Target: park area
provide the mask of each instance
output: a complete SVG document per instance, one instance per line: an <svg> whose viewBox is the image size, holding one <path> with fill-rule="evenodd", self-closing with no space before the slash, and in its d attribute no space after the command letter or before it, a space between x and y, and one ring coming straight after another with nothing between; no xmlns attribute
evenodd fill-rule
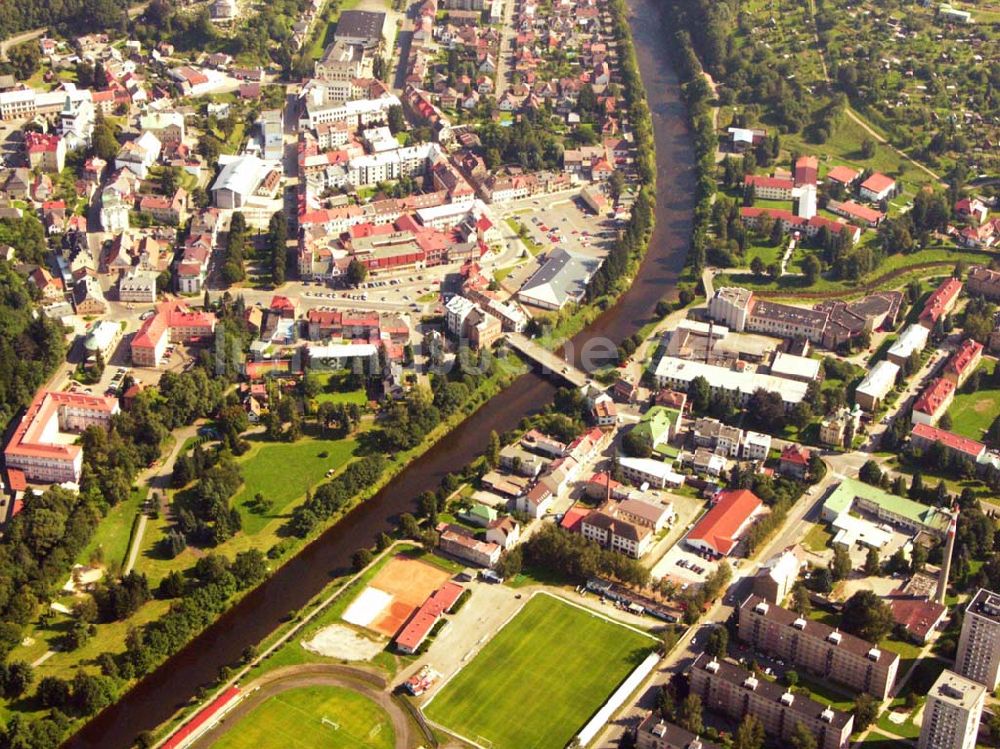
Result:
<svg viewBox="0 0 1000 749"><path fill-rule="evenodd" d="M549 595L536 594L424 708L425 715L436 723L489 749L544 749L565 746L632 670L638 666L657 643L650 637Z"/></svg>
<svg viewBox="0 0 1000 749"><path fill-rule="evenodd" d="M952 431L963 436L976 440L982 441L993 422L1000 414L1000 389L995 389L985 386L986 378L983 379L984 385L973 393L957 392L948 412L952 422ZM981 364L978 370L985 375L992 370L992 364L988 367Z"/></svg>
<svg viewBox="0 0 1000 749"><path fill-rule="evenodd" d="M292 689L273 696L255 708L212 745L213 749L243 749L248 746L257 749L311 749L318 746L333 749L393 749L395 742L394 730L386 712L365 696L345 688L329 686L313 686Z"/></svg>
<svg viewBox="0 0 1000 749"><path fill-rule="evenodd" d="M304 496L305 492L324 480L328 471L338 470L352 458L358 443L353 439L328 439L304 437L296 442L272 442L251 438L252 447L250 452L240 458L239 462L244 482L243 487L234 499L234 504L243 514L243 531L252 535L257 533L273 518L282 515L292 501ZM248 512L247 507L258 493L271 503L268 512Z"/></svg>

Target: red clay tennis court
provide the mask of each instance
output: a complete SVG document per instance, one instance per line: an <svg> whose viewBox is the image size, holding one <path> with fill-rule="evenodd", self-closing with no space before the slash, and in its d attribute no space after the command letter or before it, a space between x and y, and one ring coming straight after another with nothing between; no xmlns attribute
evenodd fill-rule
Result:
<svg viewBox="0 0 1000 749"><path fill-rule="evenodd" d="M417 608L424 603L428 596L443 585L452 575L448 572L416 559L401 554L394 557L380 570L372 580L370 586L391 595L393 601L367 626L389 637L395 636Z"/></svg>

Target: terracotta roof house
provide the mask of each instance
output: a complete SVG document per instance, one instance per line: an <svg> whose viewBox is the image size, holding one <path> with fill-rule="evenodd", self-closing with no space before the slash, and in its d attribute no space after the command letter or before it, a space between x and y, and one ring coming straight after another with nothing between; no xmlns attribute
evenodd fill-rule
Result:
<svg viewBox="0 0 1000 749"><path fill-rule="evenodd" d="M722 556L726 556L734 550L741 536L750 526L763 507L762 501L752 492L745 489L739 490L726 490L719 493L713 506L690 531L685 539L688 546Z"/></svg>
<svg viewBox="0 0 1000 749"><path fill-rule="evenodd" d="M779 470L781 474L801 480L805 478L808 471L811 454L808 449L797 445L786 445L782 452L780 457Z"/></svg>

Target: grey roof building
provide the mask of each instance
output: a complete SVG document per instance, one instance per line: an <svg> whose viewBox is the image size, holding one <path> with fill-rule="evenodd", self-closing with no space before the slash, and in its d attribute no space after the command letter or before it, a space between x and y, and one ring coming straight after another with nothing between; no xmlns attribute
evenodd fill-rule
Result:
<svg viewBox="0 0 1000 749"><path fill-rule="evenodd" d="M356 10L346 10L340 14L335 33L335 39L350 44L359 44L369 47L374 47L380 44L385 34L386 14L382 12L375 12Z"/></svg>
<svg viewBox="0 0 1000 749"><path fill-rule="evenodd" d="M542 266L527 280L518 293L518 298L524 303L545 309L558 310L570 302L578 302L583 299L589 282L601 265L601 260L584 256L560 248L550 252Z"/></svg>

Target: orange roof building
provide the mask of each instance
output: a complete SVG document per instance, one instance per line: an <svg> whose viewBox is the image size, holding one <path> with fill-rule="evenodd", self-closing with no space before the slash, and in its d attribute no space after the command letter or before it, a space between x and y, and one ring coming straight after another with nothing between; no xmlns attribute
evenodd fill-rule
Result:
<svg viewBox="0 0 1000 749"><path fill-rule="evenodd" d="M944 281L928 298L918 320L922 326L933 330L937 322L954 308L963 285L961 281L952 277Z"/></svg>
<svg viewBox="0 0 1000 749"><path fill-rule="evenodd" d="M841 184L845 186L850 186L857 180L860 175L858 171L846 166L839 165L832 168L826 175L827 179Z"/></svg>
<svg viewBox="0 0 1000 749"><path fill-rule="evenodd" d="M725 557L733 551L742 535L752 524L763 508L763 502L752 492L745 489L739 490L727 490L720 492L714 505L691 530L686 538L687 544L696 549Z"/></svg>
<svg viewBox="0 0 1000 749"><path fill-rule="evenodd" d="M206 312L197 312L189 310L183 302L173 301L159 304L154 315L146 320L131 340L130 347L132 361L137 366L157 368L161 362L168 343L189 342L207 339L213 335L216 323L216 315Z"/></svg>
<svg viewBox="0 0 1000 749"><path fill-rule="evenodd" d="M954 382L944 378L937 378L923 390L913 405L911 417L911 422L915 424L920 423L931 425L935 424L948 409L953 401L956 389Z"/></svg>
<svg viewBox="0 0 1000 749"><path fill-rule="evenodd" d="M402 652L409 654L415 653L424 641L440 618L455 605L464 590L462 586L454 582L448 582L433 593L413 615L397 636L395 642L397 648Z"/></svg>
<svg viewBox="0 0 1000 749"><path fill-rule="evenodd" d="M11 469L21 470L28 481L43 483L79 482L82 466L82 446L75 444L77 435L92 426L109 429L111 417L119 412L119 404L116 398L81 393L40 390L26 411L3 452L9 476Z"/></svg>
<svg viewBox="0 0 1000 749"><path fill-rule="evenodd" d="M958 349L947 362L944 368L943 377L951 381L958 387L962 385L971 373L975 371L981 361L984 348L982 344L970 338L964 339Z"/></svg>

